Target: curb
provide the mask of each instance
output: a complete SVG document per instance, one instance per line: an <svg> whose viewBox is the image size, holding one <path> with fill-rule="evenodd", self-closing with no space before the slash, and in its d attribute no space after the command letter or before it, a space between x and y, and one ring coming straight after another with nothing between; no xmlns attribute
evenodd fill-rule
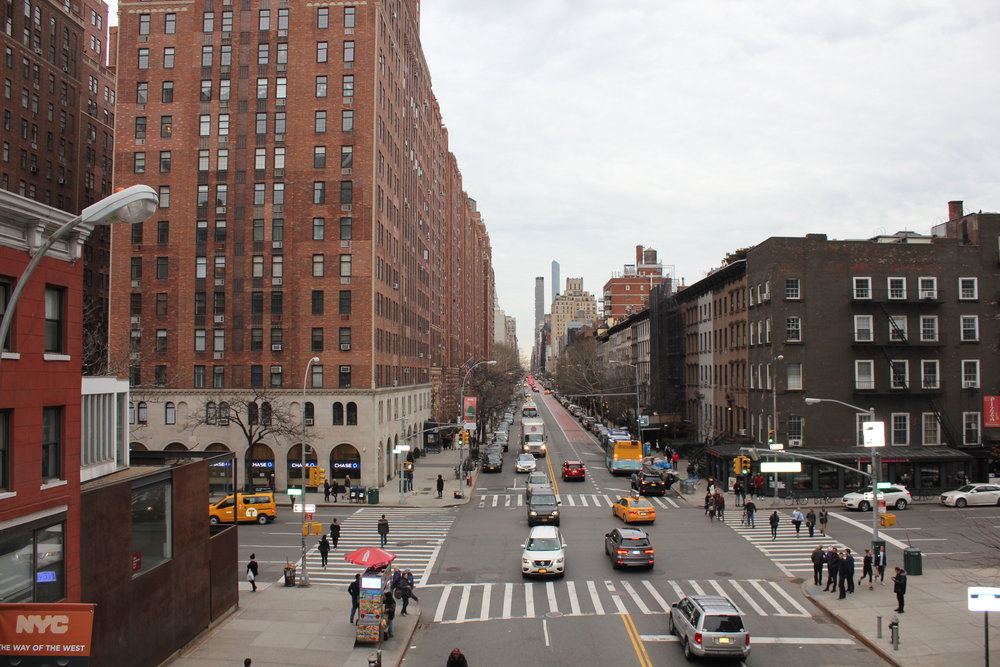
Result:
<svg viewBox="0 0 1000 667"><path fill-rule="evenodd" d="M399 667L404 661L407 652L412 643L412 639L422 619L422 608L418 608L418 610L412 626L405 638L406 639L401 650L398 658L395 663L396 667Z"/></svg>
<svg viewBox="0 0 1000 667"><path fill-rule="evenodd" d="M864 635L843 619L818 598L812 595L808 590L809 583L803 583L800 587L802 592L813 604L817 608L846 631L852 636L870 649L889 664L895 667L903 667L901 663L897 662L895 659L873 640Z"/></svg>

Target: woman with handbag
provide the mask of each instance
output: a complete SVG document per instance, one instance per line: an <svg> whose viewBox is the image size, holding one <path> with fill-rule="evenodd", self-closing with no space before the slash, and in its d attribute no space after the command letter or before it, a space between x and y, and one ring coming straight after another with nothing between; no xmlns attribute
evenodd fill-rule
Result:
<svg viewBox="0 0 1000 667"><path fill-rule="evenodd" d="M255 582L259 572L259 565L255 558L255 553L252 553L246 568L246 577L252 587L252 592L256 592L257 587Z"/></svg>

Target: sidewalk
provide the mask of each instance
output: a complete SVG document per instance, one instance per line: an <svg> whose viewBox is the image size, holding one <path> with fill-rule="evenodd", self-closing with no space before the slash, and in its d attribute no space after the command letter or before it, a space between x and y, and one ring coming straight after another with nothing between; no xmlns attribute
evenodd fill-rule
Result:
<svg viewBox="0 0 1000 667"><path fill-rule="evenodd" d="M354 644L355 628L349 622L350 598L345 589L324 585L314 585L307 588L285 587L281 580L270 583L260 579L256 593L251 592L249 583L241 580L239 607L165 663L173 667L217 667L221 665L241 665L244 658L252 658L254 667L368 667L379 649L377 644ZM479 472L472 472L472 487L454 477L454 469L458 462L458 452L445 449L442 453L419 458L414 467L413 492L405 494L402 505L396 483L380 489L380 507L447 507L468 503ZM397 604L393 637L382 643L382 666L399 666L423 613L418 602L410 603L408 616L400 616L401 605ZM322 493L308 493L305 502L325 507L363 507L349 502L324 503ZM444 498L437 499L436 482L439 473L445 481ZM289 507L288 495L275 494L279 504ZM461 490L463 498L454 498L455 490ZM442 655L442 664L448 656Z"/></svg>

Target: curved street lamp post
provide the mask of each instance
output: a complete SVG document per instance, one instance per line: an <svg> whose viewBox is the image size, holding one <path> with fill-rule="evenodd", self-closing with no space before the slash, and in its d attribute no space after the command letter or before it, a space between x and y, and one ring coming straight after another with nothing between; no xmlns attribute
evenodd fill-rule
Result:
<svg viewBox="0 0 1000 667"><path fill-rule="evenodd" d="M465 384L470 375L475 368L482 364L491 365L497 364L497 360L482 360L472 365L466 372L462 382L458 403L458 417L456 423L461 431L463 424L463 405ZM464 459L464 446L459 445L459 469L461 472ZM459 479L462 479L460 474Z"/></svg>
<svg viewBox="0 0 1000 667"><path fill-rule="evenodd" d="M299 580L299 587L310 587L307 564L306 529L306 430L306 390L310 372L312 365L320 362L320 357L313 357L308 360L305 371L303 383L302 408L302 435L300 469L302 514L301 525L301 548L302 574Z"/></svg>

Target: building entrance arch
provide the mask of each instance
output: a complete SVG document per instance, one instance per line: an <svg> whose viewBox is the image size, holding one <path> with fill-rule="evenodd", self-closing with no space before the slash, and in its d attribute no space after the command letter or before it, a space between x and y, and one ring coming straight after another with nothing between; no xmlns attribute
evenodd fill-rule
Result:
<svg viewBox="0 0 1000 667"><path fill-rule="evenodd" d="M244 487L247 491L264 490L275 491L275 458L273 450L267 445L259 443L253 446L245 458L245 480Z"/></svg>
<svg viewBox="0 0 1000 667"><path fill-rule="evenodd" d="M361 455L355 446L347 443L341 443L333 448L329 457L329 476L337 484L343 484L345 477L349 476L353 485L361 485L362 473Z"/></svg>

